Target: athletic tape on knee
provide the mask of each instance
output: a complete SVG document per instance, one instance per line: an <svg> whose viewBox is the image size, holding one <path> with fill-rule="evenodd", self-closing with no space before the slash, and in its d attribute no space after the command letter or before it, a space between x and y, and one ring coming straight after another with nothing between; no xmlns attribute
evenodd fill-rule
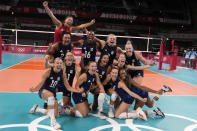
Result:
<svg viewBox="0 0 197 131"><path fill-rule="evenodd" d="M99 111L103 111L103 106L105 99L105 93L99 93L98 100L98 107Z"/></svg>
<svg viewBox="0 0 197 131"><path fill-rule="evenodd" d="M84 116L77 110L76 109L75 116L78 117L82 118Z"/></svg>
<svg viewBox="0 0 197 131"><path fill-rule="evenodd" d="M48 98L48 103L47 101L48 106L53 106L55 103L55 98L53 96Z"/></svg>
<svg viewBox="0 0 197 131"><path fill-rule="evenodd" d="M117 94L113 93L111 96L111 101L115 102L114 101L116 100L117 96Z"/></svg>

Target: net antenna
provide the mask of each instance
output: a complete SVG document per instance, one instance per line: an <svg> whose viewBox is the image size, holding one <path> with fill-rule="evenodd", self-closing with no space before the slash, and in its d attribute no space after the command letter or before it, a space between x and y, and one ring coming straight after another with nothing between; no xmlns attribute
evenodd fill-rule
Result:
<svg viewBox="0 0 197 131"><path fill-rule="evenodd" d="M0 34L0 64L2 64L2 36Z"/></svg>

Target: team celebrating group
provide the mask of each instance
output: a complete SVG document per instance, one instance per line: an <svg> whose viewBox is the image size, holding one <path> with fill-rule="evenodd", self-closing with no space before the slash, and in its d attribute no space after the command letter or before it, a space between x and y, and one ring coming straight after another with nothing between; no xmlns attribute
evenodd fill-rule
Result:
<svg viewBox="0 0 197 131"><path fill-rule="evenodd" d="M31 93L37 91L41 99L45 100L44 108L39 107L36 103L30 110L29 113L35 113L37 112L45 114L49 116L51 121L51 126L55 129L60 129L61 125L55 119L60 115L71 115L77 117L86 117L90 110L98 111L98 116L102 119L106 119L107 115L105 115L103 108L104 103L109 104L108 117L113 118L125 119L130 118L134 119L137 118L147 121L147 116L157 117L162 118L166 116L164 114L158 107L153 110L141 110L144 105L150 108L152 108L158 100L160 95L166 92L172 92L171 88L165 85L159 90L155 90L143 85L142 84L142 79L144 75L143 69L156 65L154 61L145 59L140 52L134 51L132 44L132 41L128 40L125 45L125 51L116 45L116 37L113 33L108 35L106 41L100 39L96 37L93 31L88 31L86 28L94 24L96 20L77 26L72 26L73 21L73 17L67 16L63 23L56 18L48 6L48 2L44 1L43 5L46 11L56 26L54 37L54 44L50 45L45 55L44 66L46 69L43 74L39 83L34 87L30 88ZM71 32L72 32L77 30L83 30L86 34L83 39L76 41L71 41ZM74 56L72 53L72 49L76 47L81 47L82 52L80 64L77 64ZM62 101L62 107L58 109L58 102L56 96L56 92L63 92ZM88 101L88 96L91 92L94 96L93 104ZM155 97L152 100L149 96L149 92L156 93ZM100 58L96 61L96 52L101 51ZM129 110L134 100L135 100L134 110ZM71 97L74 100L75 108L71 101ZM105 95L109 95L110 100L109 102Z"/></svg>

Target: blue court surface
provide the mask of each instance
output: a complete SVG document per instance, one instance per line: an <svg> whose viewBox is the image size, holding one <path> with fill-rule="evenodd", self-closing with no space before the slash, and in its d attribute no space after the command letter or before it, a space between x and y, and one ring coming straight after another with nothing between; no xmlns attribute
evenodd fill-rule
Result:
<svg viewBox="0 0 197 131"><path fill-rule="evenodd" d="M96 116L96 112L90 112L90 115L84 118L77 118L70 116L61 116L56 119L62 127L62 131L197 131L197 106L196 102L197 100L197 96L175 95L165 95L161 96L154 108L150 108L144 107L143 110L152 110L156 107L158 107L165 113L166 117L164 118L156 118L148 117L148 121L127 119L127 120L114 119L108 118L106 120L102 120ZM50 131L54 130L50 126L50 122L46 115L38 114L28 114L29 109L35 104L37 104L42 108L44 101L40 99L37 93L26 93L4 92L0 92L0 131ZM150 70L161 74L167 76L172 77L179 80L184 81L193 85L197 86L196 80L197 76L196 71L188 69L178 68L178 71L174 72L160 71L157 70L158 67L151 67ZM34 57L43 57L43 55L14 54L8 53L3 53L3 64L0 65L1 70L21 62L25 61ZM108 105L104 105L104 111L107 115ZM89 101L92 102L93 100L93 96L89 94ZM62 95L60 92L56 97L60 100ZM28 84L26 88L29 88ZM151 99L153 96L151 94ZM181 76L181 74L185 74Z"/></svg>

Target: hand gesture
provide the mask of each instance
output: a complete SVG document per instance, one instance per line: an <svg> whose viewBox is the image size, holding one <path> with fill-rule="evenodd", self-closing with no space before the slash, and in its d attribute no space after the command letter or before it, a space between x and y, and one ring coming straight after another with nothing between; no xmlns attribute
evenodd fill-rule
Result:
<svg viewBox="0 0 197 131"><path fill-rule="evenodd" d="M35 92L36 91L34 87L32 87L28 90L30 90L30 92Z"/></svg>
<svg viewBox="0 0 197 131"><path fill-rule="evenodd" d="M91 23L94 24L95 23L95 19L91 20Z"/></svg>
<svg viewBox="0 0 197 131"><path fill-rule="evenodd" d="M48 7L48 2L46 1L44 1L43 4L44 7Z"/></svg>

